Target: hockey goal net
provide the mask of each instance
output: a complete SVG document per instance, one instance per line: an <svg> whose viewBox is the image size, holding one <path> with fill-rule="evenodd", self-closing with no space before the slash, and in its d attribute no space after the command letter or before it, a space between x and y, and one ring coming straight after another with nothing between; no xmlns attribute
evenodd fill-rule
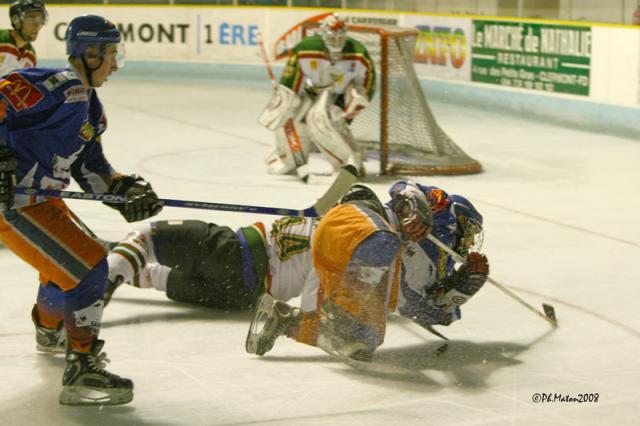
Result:
<svg viewBox="0 0 640 426"><path fill-rule="evenodd" d="M368 150L379 151L380 174L397 174L432 175L477 173L482 171L482 165L465 153L438 125L431 111L415 71L413 61L413 54L418 34L417 29L394 27L377 27L349 25L349 36L363 43L368 50L375 64L377 73L376 93L368 108L359 114L351 125L351 129L356 140ZM317 32L318 23L307 23L303 29L303 36L310 35Z"/></svg>

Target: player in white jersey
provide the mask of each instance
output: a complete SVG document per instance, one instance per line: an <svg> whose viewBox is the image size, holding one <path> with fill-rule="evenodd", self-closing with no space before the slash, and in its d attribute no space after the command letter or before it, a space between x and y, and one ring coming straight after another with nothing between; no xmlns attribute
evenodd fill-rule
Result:
<svg viewBox="0 0 640 426"><path fill-rule="evenodd" d="M301 333L300 323L308 312L307 323L314 323L314 315L322 301L320 281L314 259L315 233L320 219L284 217L274 222L269 233L260 222L234 232L229 228L199 221L176 221L156 222L132 232L125 240L114 247L108 257L112 292L116 285L124 281L138 287L165 291L171 300L226 309L247 309L259 303L258 299L264 292L283 303L299 296L302 315L286 327L281 327L278 335L271 334L253 348L253 353L265 354L278 336L284 333L304 343L315 344L315 333ZM478 253L482 232L482 217L468 200L456 195L449 196L439 189L401 181L392 186L390 193L392 200L384 207L367 187L355 186L344 200L372 203L377 214L390 230L402 239L399 258L402 263L392 271L398 274L398 280L389 289L386 301L387 309L424 324L448 325L460 318L460 306L481 288L488 274L488 260ZM455 269L451 258L425 238L430 231L468 259L469 266ZM337 220L324 231L331 244L343 233ZM409 210L419 212L407 224L398 218L408 215L401 209L407 199L412 201ZM278 302L285 313L294 312L287 304ZM322 252L336 252L325 243Z"/></svg>
<svg viewBox="0 0 640 426"><path fill-rule="evenodd" d="M356 40L347 36L347 29L344 21L332 14L322 21L319 35L307 37L294 48L271 100L259 118L259 122L267 128L276 132L276 149L267 159L268 171L273 174L287 174L297 166L292 150L301 147L305 163L313 144L324 154L326 159L337 169L347 164L352 164L363 173L362 154L353 138L348 125L362 109L366 107L374 94L376 77L374 65L365 46Z"/></svg>
<svg viewBox="0 0 640 426"><path fill-rule="evenodd" d="M45 8L44 2L40 0L18 0L10 4L9 13L11 23L13 28L0 30L0 76L4 75L17 69L35 67L37 62L36 53L31 43L37 39L38 34L42 27L47 22L48 14Z"/></svg>

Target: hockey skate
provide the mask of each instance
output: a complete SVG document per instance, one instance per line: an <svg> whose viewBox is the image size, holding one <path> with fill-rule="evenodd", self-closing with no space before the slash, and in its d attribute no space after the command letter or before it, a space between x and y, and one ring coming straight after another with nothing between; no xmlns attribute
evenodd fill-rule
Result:
<svg viewBox="0 0 640 426"><path fill-rule="evenodd" d="M65 353L67 344L66 331L61 321L57 328L46 328L40 325L40 320L37 308L35 304L32 310L32 318L36 331L36 349L42 352L57 353Z"/></svg>
<svg viewBox="0 0 640 426"><path fill-rule="evenodd" d="M264 293L258 301L257 307L251 322L245 345L247 352L251 354L263 355L272 349L276 339L282 335L286 334L287 330L299 323L302 318L302 311L298 308L289 306L287 303L275 300L271 295Z"/></svg>
<svg viewBox="0 0 640 426"><path fill-rule="evenodd" d="M108 361L105 353L100 353L104 344L104 340L97 340L93 343L91 353L83 353L70 350L66 356L67 365L63 377L63 388L59 398L60 405L119 405L129 403L133 398L133 384L131 380L122 378L103 369Z"/></svg>

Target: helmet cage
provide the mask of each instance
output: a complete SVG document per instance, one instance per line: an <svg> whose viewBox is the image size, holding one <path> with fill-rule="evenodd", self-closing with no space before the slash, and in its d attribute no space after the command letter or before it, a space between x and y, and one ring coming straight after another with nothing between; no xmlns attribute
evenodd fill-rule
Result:
<svg viewBox="0 0 640 426"><path fill-rule="evenodd" d="M449 198L451 202L451 211L456 219L456 239L454 249L457 253L464 257L471 252L479 252L482 246L484 240L483 223L483 218L470 201L464 197L456 194L450 194Z"/></svg>
<svg viewBox="0 0 640 426"><path fill-rule="evenodd" d="M481 223L474 219L459 215L457 218L457 223L456 242L454 250L461 256L466 257L471 252L480 252L484 239L484 231Z"/></svg>
<svg viewBox="0 0 640 426"><path fill-rule="evenodd" d="M344 21L335 15L330 15L322 21L321 28L321 36L328 51L333 55L341 53L347 41L347 30Z"/></svg>

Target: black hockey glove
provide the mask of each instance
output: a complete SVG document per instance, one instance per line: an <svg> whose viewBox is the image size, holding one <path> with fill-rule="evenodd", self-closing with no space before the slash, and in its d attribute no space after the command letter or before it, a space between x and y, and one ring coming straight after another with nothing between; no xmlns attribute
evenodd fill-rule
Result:
<svg viewBox="0 0 640 426"><path fill-rule="evenodd" d="M128 222L134 222L146 219L156 215L162 210L163 204L159 199L149 183L139 176L134 174L121 176L114 179L109 187L108 194L115 195L124 196L126 200L124 203L116 203L105 202L103 203L119 211Z"/></svg>
<svg viewBox="0 0 640 426"><path fill-rule="evenodd" d="M471 252L467 258L467 264L463 266L459 269L461 279L454 285L455 289L467 296L472 296L479 291L486 281L489 274L489 263L487 258L485 255L475 252Z"/></svg>
<svg viewBox="0 0 640 426"><path fill-rule="evenodd" d="M15 155L11 149L6 146L0 146L0 211L8 210L12 208L14 201L16 182L16 175L17 161Z"/></svg>
<svg viewBox="0 0 640 426"><path fill-rule="evenodd" d="M429 205L423 200L417 197L409 191L403 191L394 194L391 203L392 209L398 218L402 232L408 239L416 242L426 238L431 231L433 224L433 214Z"/></svg>

